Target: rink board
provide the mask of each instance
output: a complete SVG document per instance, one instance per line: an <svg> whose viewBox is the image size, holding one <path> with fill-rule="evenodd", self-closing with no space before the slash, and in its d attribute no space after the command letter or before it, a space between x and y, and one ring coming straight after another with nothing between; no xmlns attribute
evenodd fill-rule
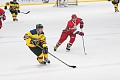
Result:
<svg viewBox="0 0 120 80"><path fill-rule="evenodd" d="M44 5L55 4L56 2L56 0L49 0L49 3L43 3L42 0L34 0L34 3L32 0L29 2L23 2L20 0L19 1L20 6L28 6L33 5L31 6L36 5ZM93 2L98 2L105 1L107 0L78 0L78 3ZM0 7L2 7L6 4L4 3L11 1L9 0L0 0Z"/></svg>

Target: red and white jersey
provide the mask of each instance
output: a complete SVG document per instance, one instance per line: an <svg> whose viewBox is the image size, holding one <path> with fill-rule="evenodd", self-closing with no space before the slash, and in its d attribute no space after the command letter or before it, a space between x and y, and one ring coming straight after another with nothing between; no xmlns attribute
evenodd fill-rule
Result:
<svg viewBox="0 0 120 80"><path fill-rule="evenodd" d="M5 11L4 10L0 8L0 21L2 18L3 21L6 20Z"/></svg>
<svg viewBox="0 0 120 80"><path fill-rule="evenodd" d="M66 31L70 31L74 34L77 30L77 26L79 25L82 20L81 18L77 18L75 22L74 22L71 20L69 20L65 29Z"/></svg>
<svg viewBox="0 0 120 80"><path fill-rule="evenodd" d="M4 10L0 8L0 18L4 17L5 15L5 11Z"/></svg>

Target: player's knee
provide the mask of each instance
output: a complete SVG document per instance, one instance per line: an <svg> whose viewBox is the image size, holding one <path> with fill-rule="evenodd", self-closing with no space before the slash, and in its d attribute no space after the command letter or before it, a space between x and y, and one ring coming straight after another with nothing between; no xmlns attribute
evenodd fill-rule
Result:
<svg viewBox="0 0 120 80"><path fill-rule="evenodd" d="M75 37L71 37L70 39L70 43L73 43L75 41Z"/></svg>

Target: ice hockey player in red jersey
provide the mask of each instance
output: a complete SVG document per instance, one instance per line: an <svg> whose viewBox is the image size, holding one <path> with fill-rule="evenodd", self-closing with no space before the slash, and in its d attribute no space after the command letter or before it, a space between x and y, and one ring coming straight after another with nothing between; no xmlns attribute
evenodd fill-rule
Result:
<svg viewBox="0 0 120 80"><path fill-rule="evenodd" d="M82 29L84 25L84 23L82 19L77 17L77 15L76 14L72 14L71 19L72 20L69 20L66 27L62 32L61 36L59 40L54 48L54 51L56 51L59 46L66 40L69 35L70 37L69 43L67 43L67 45L66 50L69 51L70 51L70 48L74 42L76 38L76 34L81 35L79 36L84 36L84 33L77 30L77 27L80 23L80 29Z"/></svg>
<svg viewBox="0 0 120 80"><path fill-rule="evenodd" d="M4 10L0 8L0 30L2 27L2 19L3 21L6 20L5 11Z"/></svg>

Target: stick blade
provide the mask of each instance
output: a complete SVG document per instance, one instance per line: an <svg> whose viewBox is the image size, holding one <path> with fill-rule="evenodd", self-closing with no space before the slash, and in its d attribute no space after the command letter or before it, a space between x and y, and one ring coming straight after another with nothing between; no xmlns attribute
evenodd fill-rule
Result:
<svg viewBox="0 0 120 80"><path fill-rule="evenodd" d="M26 14L30 13L30 11L29 11L24 14Z"/></svg>
<svg viewBox="0 0 120 80"><path fill-rule="evenodd" d="M76 68L76 66L70 66L68 67Z"/></svg>

